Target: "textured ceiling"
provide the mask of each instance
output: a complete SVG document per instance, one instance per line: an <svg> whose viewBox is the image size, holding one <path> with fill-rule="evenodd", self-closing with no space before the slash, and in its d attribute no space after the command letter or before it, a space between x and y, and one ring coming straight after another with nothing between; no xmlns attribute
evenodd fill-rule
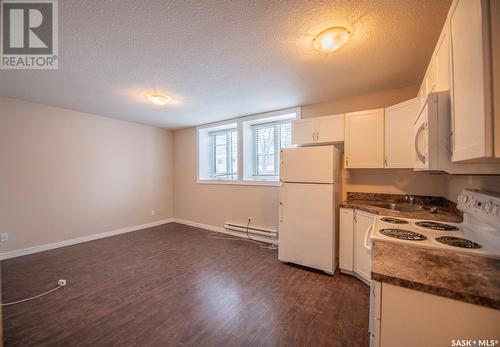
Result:
<svg viewBox="0 0 500 347"><path fill-rule="evenodd" d="M422 77L450 5L450 0L251 1L236 0L198 1L120 0L59 0L59 70L0 70L0 96L12 97L100 115L118 118L170 128L201 124L233 117L340 98L374 91L417 84ZM311 39L326 27L348 26L352 32L351 40L340 50L327 56L311 49ZM160 89L176 99L173 105L159 107L146 103L143 93Z"/></svg>

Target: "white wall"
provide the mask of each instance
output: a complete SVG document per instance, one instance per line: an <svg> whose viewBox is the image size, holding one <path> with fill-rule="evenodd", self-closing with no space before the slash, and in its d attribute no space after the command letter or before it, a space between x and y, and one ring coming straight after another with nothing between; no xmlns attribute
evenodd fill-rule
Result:
<svg viewBox="0 0 500 347"><path fill-rule="evenodd" d="M0 243L0 253L76 238L173 217L173 137L170 131L148 126L57 108L0 97L0 232L9 232L9 242ZM151 210L156 210L156 215L151 216Z"/></svg>

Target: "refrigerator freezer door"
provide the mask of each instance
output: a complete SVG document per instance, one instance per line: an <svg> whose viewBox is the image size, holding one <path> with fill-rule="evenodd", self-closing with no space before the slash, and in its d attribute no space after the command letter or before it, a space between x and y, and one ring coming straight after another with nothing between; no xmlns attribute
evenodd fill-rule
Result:
<svg viewBox="0 0 500 347"><path fill-rule="evenodd" d="M279 245L278 256L281 261L294 263L321 270L332 274L338 264L334 250L334 189L333 184L309 184L283 183L280 188L280 211L279 234Z"/></svg>
<svg viewBox="0 0 500 347"><path fill-rule="evenodd" d="M280 181L285 182L310 183L334 183L335 171L334 160L337 149L331 145L329 146L319 146L303 147L284 149L281 152Z"/></svg>

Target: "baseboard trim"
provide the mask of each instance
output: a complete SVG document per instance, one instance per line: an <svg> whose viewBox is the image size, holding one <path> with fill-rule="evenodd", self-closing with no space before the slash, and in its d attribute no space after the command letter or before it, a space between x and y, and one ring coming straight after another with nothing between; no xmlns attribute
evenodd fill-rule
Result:
<svg viewBox="0 0 500 347"><path fill-rule="evenodd" d="M24 249L1 253L0 254L0 260L3 260L26 255L45 251L63 247L86 242L100 239L118 235L152 227L173 222L173 218L165 219L149 223L127 227L111 231L100 233L90 235L58 242L45 244Z"/></svg>
<svg viewBox="0 0 500 347"><path fill-rule="evenodd" d="M206 230L225 234L242 238L246 238L245 233L227 230L222 227L219 227L176 218L170 218L149 223L127 227L111 231L100 233L90 235L58 242L50 243L13 251L2 253L0 253L0 260L4 260L45 251L77 244L100 239L114 236L144 229L173 222L190 226ZM256 235L252 235L252 239L261 242L278 245L278 242Z"/></svg>
<svg viewBox="0 0 500 347"><path fill-rule="evenodd" d="M247 238L244 232L231 231L224 228L190 221L181 219L173 218L172 221L173 222L186 225L195 227L206 230L225 234L242 238ZM261 242L277 245L279 241L274 241L267 238L256 235L252 235L252 239Z"/></svg>

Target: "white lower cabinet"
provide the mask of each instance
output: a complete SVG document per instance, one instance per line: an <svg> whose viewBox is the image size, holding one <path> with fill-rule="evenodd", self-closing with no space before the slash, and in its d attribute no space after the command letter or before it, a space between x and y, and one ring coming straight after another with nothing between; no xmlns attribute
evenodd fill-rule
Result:
<svg viewBox="0 0 500 347"><path fill-rule="evenodd" d="M371 276L371 259L370 242L368 238L374 219L374 215L366 212L353 209L340 208L340 255L339 268L345 272L352 273L366 282L369 283Z"/></svg>
<svg viewBox="0 0 500 347"><path fill-rule="evenodd" d="M371 315L371 346L392 347L404 346L409 347L432 346L466 346L459 341L468 341L470 346L494 346L495 338L498 339L500 316L500 310L489 308L406 288L384 283L375 282L372 286L372 295L373 301ZM477 339L481 344L472 342Z"/></svg>
<svg viewBox="0 0 500 347"><path fill-rule="evenodd" d="M354 214L354 209L340 208L340 220L339 253L339 266L341 270L354 271L353 264L353 246Z"/></svg>

